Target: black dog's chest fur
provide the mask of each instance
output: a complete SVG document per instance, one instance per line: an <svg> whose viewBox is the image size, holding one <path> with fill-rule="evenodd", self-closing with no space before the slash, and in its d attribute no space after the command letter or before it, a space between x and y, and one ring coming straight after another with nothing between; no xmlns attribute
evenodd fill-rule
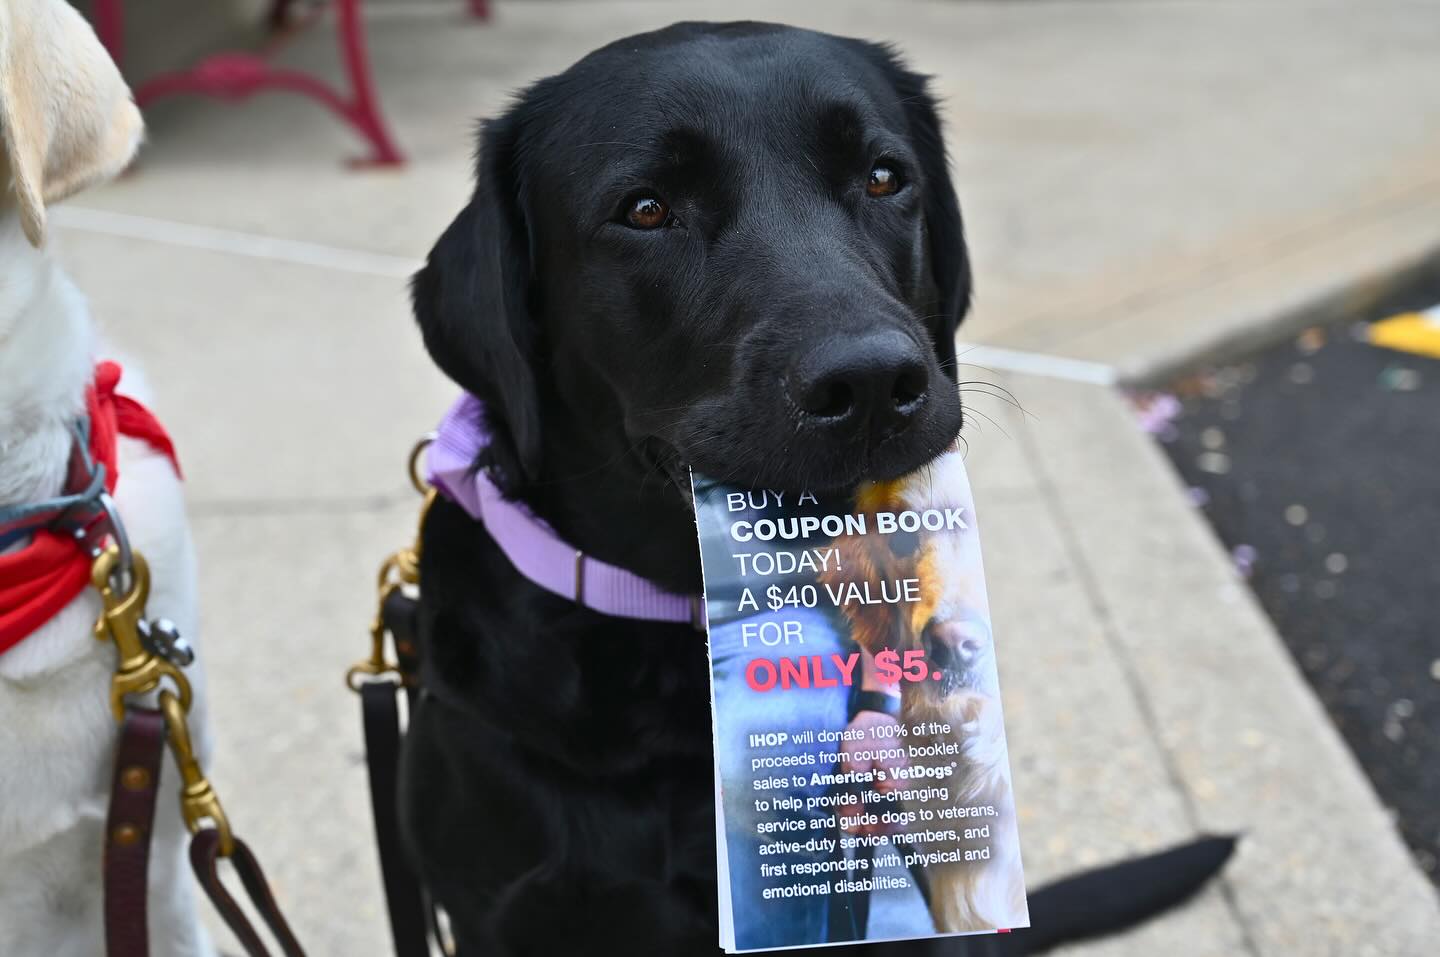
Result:
<svg viewBox="0 0 1440 957"><path fill-rule="evenodd" d="M468 955L635 953L636 930L679 947L665 953L715 953L715 838L709 694L704 637L687 626L606 617L574 605L521 578L478 523L442 499L433 508L424 533L422 624L425 696L413 716L406 744L403 803L407 835L437 899L488 902L488 907L451 910Z"/></svg>

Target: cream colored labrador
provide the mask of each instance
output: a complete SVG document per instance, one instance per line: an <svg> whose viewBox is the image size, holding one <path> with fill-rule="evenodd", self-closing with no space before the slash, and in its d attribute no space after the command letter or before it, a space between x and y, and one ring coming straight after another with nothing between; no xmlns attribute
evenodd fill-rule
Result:
<svg viewBox="0 0 1440 957"><path fill-rule="evenodd" d="M112 176L127 166L141 141L142 123L128 90L87 23L64 0L0 0L0 344L0 504L37 502L62 492L72 445L70 426L84 409L84 396L101 351L86 302L47 252L46 206ZM115 664L115 649L93 637L100 602L88 588L51 620L0 656L0 953L8 957L94 957L103 953L101 868L103 832L117 728L108 703L108 683ZM168 461L145 445L121 439L116 501L136 548L146 555L152 570L151 616L171 618L193 640L196 628L194 559L179 482ZM213 948L197 920L176 794L179 778L168 758L153 840L148 908L152 955L213 954ZM198 695L191 727L204 728L203 684L195 667L189 669ZM121 388L138 399L136 370L128 367Z"/></svg>

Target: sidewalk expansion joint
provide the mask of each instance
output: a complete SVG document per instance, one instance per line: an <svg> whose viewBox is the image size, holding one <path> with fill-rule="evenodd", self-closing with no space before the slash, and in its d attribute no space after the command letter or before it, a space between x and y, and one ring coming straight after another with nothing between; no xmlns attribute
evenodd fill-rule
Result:
<svg viewBox="0 0 1440 957"><path fill-rule="evenodd" d="M304 516L333 516L383 513L407 504L412 505L419 500L413 491L408 489L402 492L364 496L334 496L255 498L192 498L187 506L191 519L239 517Z"/></svg>
<svg viewBox="0 0 1440 957"><path fill-rule="evenodd" d="M422 261L393 255L187 223L81 207L67 206L52 211L52 219L63 228L100 235L146 241L192 249L357 274L407 280L423 265Z"/></svg>
<svg viewBox="0 0 1440 957"><path fill-rule="evenodd" d="M1165 744L1156 710L1124 642L1099 582L1085 555L1054 481L1043 461L1032 430L1027 423L1021 422L1019 439L1033 471L1037 488L1059 531L1063 550L1076 570L1077 578L1086 600L1094 612L1105 642L1118 662L1131 697L1135 703L1161 763L1163 772L1178 797L1192 832L1198 834L1204 831L1198 808L1171 751ZM1262 953L1237 898L1235 888L1223 872L1214 880L1243 941L1244 951L1252 957L1262 957Z"/></svg>

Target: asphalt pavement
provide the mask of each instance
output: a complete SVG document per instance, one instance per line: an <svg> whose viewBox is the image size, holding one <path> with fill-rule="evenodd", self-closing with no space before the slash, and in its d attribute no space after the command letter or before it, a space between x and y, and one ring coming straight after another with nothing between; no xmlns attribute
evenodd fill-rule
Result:
<svg viewBox="0 0 1440 957"><path fill-rule="evenodd" d="M1423 872L1440 885L1440 553L1440 361L1425 354L1440 344L1440 270L1440 265L1368 312L1347 321L1313 329L1237 361L1186 375L1165 393L1141 399L1143 422L1160 438L1199 506L1213 523L1323 704L1389 808ZM1379 347L1371 341L1397 329L1413 331L1406 351Z"/></svg>

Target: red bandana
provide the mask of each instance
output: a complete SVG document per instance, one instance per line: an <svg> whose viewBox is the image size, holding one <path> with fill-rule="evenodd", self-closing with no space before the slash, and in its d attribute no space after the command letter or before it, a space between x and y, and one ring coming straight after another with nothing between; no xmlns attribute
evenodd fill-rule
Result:
<svg viewBox="0 0 1440 957"><path fill-rule="evenodd" d="M47 530L38 532L28 547L0 556L0 655L56 615L89 585L91 561L72 537ZM107 361L97 364L93 385L87 390L86 403L90 426L90 453L94 462L105 465L107 490L113 492L118 479L117 444L120 435L142 440L169 459L179 476L180 470L171 439L150 411L135 400L115 393L122 371L118 364Z"/></svg>

